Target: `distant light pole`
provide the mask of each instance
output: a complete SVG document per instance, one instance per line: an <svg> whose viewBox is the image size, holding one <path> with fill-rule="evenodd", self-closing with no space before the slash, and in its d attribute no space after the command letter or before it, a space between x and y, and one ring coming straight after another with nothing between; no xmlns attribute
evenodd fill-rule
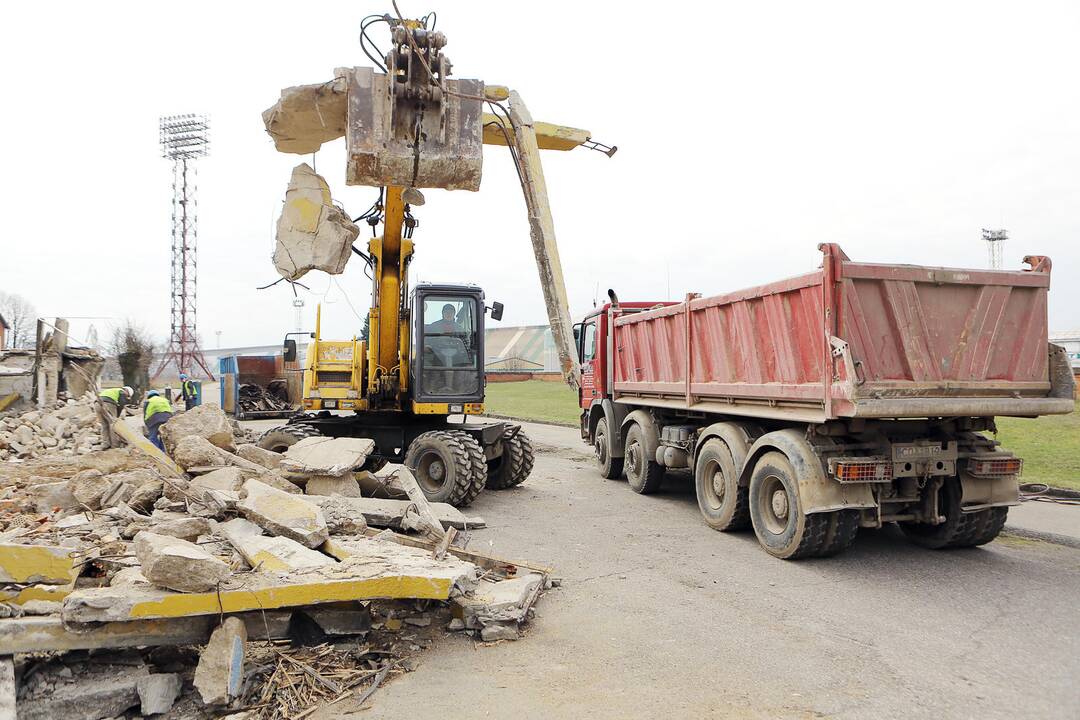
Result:
<svg viewBox="0 0 1080 720"><path fill-rule="evenodd" d="M983 228L982 231L982 239L987 244L988 256L991 269L1002 269L1003 265L1003 246L1008 237L1007 231L1003 229L992 230Z"/></svg>
<svg viewBox="0 0 1080 720"><path fill-rule="evenodd" d="M216 339L216 345L217 349L221 349L221 338L222 332L221 330L217 330L215 331Z"/></svg>

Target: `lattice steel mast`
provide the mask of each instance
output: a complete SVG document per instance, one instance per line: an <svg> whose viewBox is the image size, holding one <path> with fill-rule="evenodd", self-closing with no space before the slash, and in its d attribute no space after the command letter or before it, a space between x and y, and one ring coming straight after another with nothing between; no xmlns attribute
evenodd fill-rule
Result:
<svg viewBox="0 0 1080 720"><path fill-rule="evenodd" d="M209 146L207 116L187 114L160 118L160 139L164 157L173 161L172 249L171 308L171 331L169 344L154 375L156 379L171 363L175 363L178 372L192 374L193 367L198 365L210 380L215 379L200 349L196 330L197 284L197 225L196 172L194 160L207 155Z"/></svg>
<svg viewBox="0 0 1080 720"><path fill-rule="evenodd" d="M987 245L989 265L991 269L1001 269L1003 266L1003 249L1005 241L1009 238L1005 229L992 230L983 228L982 231L982 238Z"/></svg>

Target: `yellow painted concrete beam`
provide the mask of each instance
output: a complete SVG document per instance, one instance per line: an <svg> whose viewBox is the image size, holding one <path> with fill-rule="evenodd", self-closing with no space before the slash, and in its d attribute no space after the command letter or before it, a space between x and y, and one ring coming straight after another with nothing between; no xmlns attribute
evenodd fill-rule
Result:
<svg viewBox="0 0 1080 720"><path fill-rule="evenodd" d="M534 128L539 149L569 151L583 143L590 137L589 131L572 127L556 125L544 122L535 122ZM509 122L490 113L483 113L483 144L507 146L506 135L513 143L514 139L514 132ZM505 126L506 136L501 130Z"/></svg>
<svg viewBox="0 0 1080 720"><path fill-rule="evenodd" d="M0 544L0 583L64 585L73 582L78 575L71 548L57 546L37 545Z"/></svg>
<svg viewBox="0 0 1080 720"><path fill-rule="evenodd" d="M38 600L56 602L60 602L69 594L74 591L74 582L61 585L46 585L42 584L10 589L0 589L0 602L21 605L29 601Z"/></svg>

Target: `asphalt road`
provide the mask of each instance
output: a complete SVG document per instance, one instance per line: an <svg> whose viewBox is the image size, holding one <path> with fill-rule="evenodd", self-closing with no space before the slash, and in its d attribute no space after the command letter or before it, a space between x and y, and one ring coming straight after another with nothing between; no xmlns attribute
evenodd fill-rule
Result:
<svg viewBox="0 0 1080 720"><path fill-rule="evenodd" d="M469 547L555 566L564 583L541 598L535 620L522 640L484 646L454 632L420 656L420 667L377 692L369 709L324 708L315 718L686 718L721 717L954 718L1080 718L1080 550L1021 538L1003 538L982 549L936 552L908 545L897 531L861 532L853 548L836 558L794 562L775 560L759 549L752 533L721 534L701 522L687 473L670 478L659 496L637 496L621 481L602 480L572 429L529 425L540 451L532 478L516 490L483 493L471 507L490 527L474 533Z"/></svg>

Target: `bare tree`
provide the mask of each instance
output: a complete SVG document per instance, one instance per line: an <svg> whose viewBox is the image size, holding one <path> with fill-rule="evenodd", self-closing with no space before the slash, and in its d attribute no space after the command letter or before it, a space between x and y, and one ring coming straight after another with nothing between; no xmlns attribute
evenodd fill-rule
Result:
<svg viewBox="0 0 1080 720"><path fill-rule="evenodd" d="M0 292L0 314L9 326L8 348L29 347L36 337L36 326L37 312L33 305L24 298L17 294Z"/></svg>
<svg viewBox="0 0 1080 720"><path fill-rule="evenodd" d="M139 399L149 386L149 369L152 362L155 346L151 335L142 327L130 319L126 319L123 324L115 329L109 348L112 355L116 357L121 370L124 384L133 388L135 399Z"/></svg>

